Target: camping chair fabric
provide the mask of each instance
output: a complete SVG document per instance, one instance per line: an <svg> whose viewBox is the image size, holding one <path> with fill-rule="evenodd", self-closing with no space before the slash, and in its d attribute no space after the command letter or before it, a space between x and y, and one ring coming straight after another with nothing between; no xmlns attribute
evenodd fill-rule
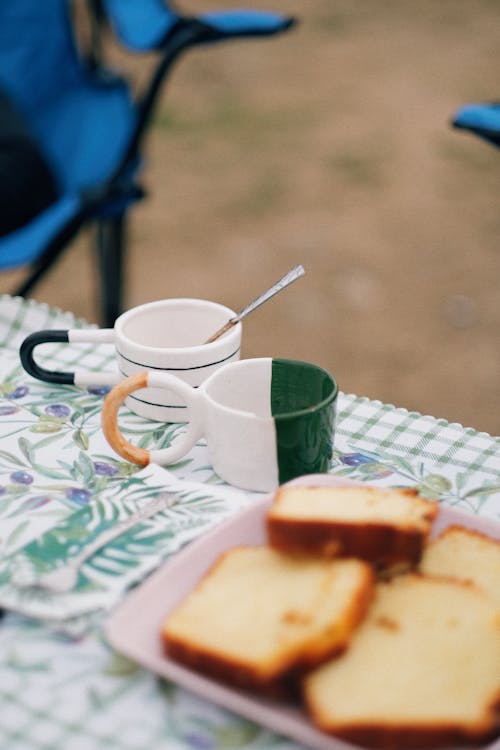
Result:
<svg viewBox="0 0 500 750"><path fill-rule="evenodd" d="M125 232L123 226L129 206L143 197L145 193L137 182L142 164L142 145L162 83L174 60L185 50L194 45L227 40L243 36L261 36L283 32L292 25L292 19L273 13L253 11L225 11L194 17L180 15L162 0L89 0L88 7L106 21L124 46L137 53L158 50L158 64L146 89L134 99L127 81L108 70L90 63L91 56L82 54L75 40L70 0L18 0L0 3L0 91L4 91L23 114L55 178L60 198L26 225L0 238L0 270L31 264L33 273L17 292L26 295L83 225L91 221L110 224L110 232L102 227L100 251L103 322L110 326L122 309L121 284Z"/></svg>
<svg viewBox="0 0 500 750"><path fill-rule="evenodd" d="M172 10L161 0L120 0L103 0L103 5L113 31L123 44L131 50L137 52L149 51L160 48L175 25L180 20L180 16Z"/></svg>

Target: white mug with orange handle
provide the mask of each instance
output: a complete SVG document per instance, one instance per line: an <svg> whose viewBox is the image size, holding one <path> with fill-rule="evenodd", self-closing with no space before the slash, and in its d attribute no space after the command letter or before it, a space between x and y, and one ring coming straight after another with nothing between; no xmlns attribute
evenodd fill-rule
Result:
<svg viewBox="0 0 500 750"><path fill-rule="evenodd" d="M140 465L155 463L167 466L181 459L202 436L206 439L210 459L215 472L228 483L248 490L269 491L286 481L298 476L328 471L332 454L338 387L332 375L318 365L294 360L267 358L255 358L229 363L218 369L196 389L171 375L157 372L143 372L128 378L116 386L105 399L102 416L103 431L110 445L124 458ZM137 389L150 388L167 389L185 403L187 428L170 446L161 450L146 450L135 446L126 440L120 431L118 421L120 405Z"/></svg>

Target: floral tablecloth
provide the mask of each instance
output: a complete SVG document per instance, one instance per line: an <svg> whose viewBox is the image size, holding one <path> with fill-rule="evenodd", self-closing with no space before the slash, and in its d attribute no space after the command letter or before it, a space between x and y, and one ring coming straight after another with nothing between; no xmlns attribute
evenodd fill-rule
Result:
<svg viewBox="0 0 500 750"><path fill-rule="evenodd" d="M45 385L28 377L19 364L18 348L25 335L37 329L84 327L86 322L42 305L5 296L0 298L0 603L7 611L0 623L0 749L17 750L210 750L233 748L299 750L297 745L196 698L112 652L102 635L102 625L110 609L136 584L181 546L260 496L225 486L212 471L202 442L169 471L156 467L139 470L118 458L104 440L100 427L100 412L105 389ZM498 520L500 516L500 439L461 426L341 392L331 473L380 485L416 486L426 497ZM167 488L177 493L176 505L139 524L94 556L82 569L76 590L66 596L15 587L11 581L21 574L35 576L58 565L98 534ZM101 371L115 368L111 346L59 345L40 347L41 364L61 369L84 368ZM145 446L166 446L183 427L147 422L129 413L123 416L124 432Z"/></svg>

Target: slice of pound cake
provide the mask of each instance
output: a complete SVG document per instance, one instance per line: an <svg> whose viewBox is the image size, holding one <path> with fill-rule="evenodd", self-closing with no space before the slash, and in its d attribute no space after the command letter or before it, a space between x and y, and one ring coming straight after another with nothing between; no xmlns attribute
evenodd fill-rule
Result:
<svg viewBox="0 0 500 750"><path fill-rule="evenodd" d="M500 605L500 541L495 540L477 531L466 528L462 526L454 525L445 529L437 538L430 541L424 550L419 569L424 573L451 577L471 581L486 592Z"/></svg>
<svg viewBox="0 0 500 750"><path fill-rule="evenodd" d="M269 694L280 695L288 677L323 661L346 647L353 631L366 613L374 592L374 577L370 566L359 560L324 560L285 555L267 547L240 546L231 549L220 557L197 586L167 618L162 631L163 646L171 657L210 675L238 686L253 688Z"/></svg>
<svg viewBox="0 0 500 750"><path fill-rule="evenodd" d="M380 488L372 486L335 486L295 487L283 486L277 492L266 519L269 542L275 548L288 552L309 553L328 556L353 556L384 565L398 563L416 564L419 560L433 521L438 511L437 503L423 498L413 489Z"/></svg>
<svg viewBox="0 0 500 750"><path fill-rule="evenodd" d="M325 732L364 746L390 749L450 746L464 742L474 744L486 742L498 735L500 712L500 610L491 599L473 585L451 580L407 574L378 585L374 602L367 617L356 633L348 650L339 657L312 671L304 680L305 700L313 721Z"/></svg>

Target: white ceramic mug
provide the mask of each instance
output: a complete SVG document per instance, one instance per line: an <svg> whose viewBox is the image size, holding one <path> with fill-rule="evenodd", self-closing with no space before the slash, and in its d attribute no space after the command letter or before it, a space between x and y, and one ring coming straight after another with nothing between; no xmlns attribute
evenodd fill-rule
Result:
<svg viewBox="0 0 500 750"><path fill-rule="evenodd" d="M42 330L28 336L21 345L20 355L23 366L30 375L47 382L88 386L114 385L124 378L145 370L174 375L196 388L221 366L240 357L242 325L238 322L218 339L208 344L203 343L237 313L216 302L198 299L180 298L156 301L130 309L119 317L111 329ZM117 373L101 373L80 371L70 372L50 371L37 364L34 358L34 350L38 345L50 342L89 343L112 343L116 347ZM126 404L130 410L145 418L165 422L183 422L186 418L186 406L173 391L153 386L127 397Z"/></svg>
<svg viewBox="0 0 500 750"><path fill-rule="evenodd" d="M249 490L268 491L297 476L328 471L331 460L338 388L334 378L322 368L309 363L286 359L256 358L230 363L215 372L196 390L172 376L156 372L140 373L123 381L108 394L104 403L102 417L103 431L110 445L123 457L143 466L151 462L167 465L181 459L202 435L206 438L210 460L216 473L228 483ZM121 402L137 389L146 387L164 388L175 393L187 406L187 431L168 448L151 451L136 447L124 439L118 425L118 414Z"/></svg>

